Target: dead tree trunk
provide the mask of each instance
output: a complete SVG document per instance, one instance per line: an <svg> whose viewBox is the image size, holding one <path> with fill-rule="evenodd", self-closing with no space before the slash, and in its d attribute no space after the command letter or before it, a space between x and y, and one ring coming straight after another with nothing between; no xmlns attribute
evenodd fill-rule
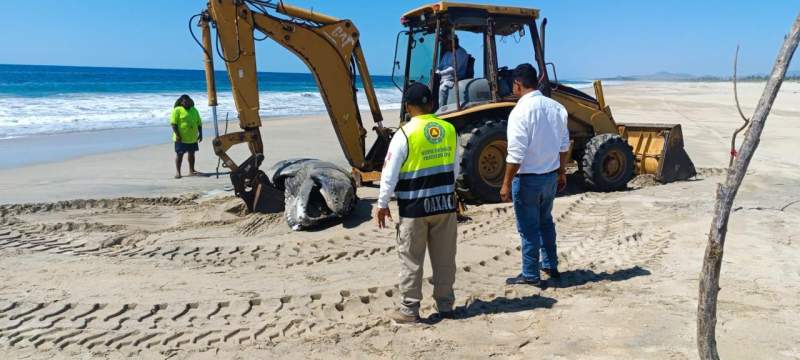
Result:
<svg viewBox="0 0 800 360"><path fill-rule="evenodd" d="M735 162L729 168L725 183L718 186L716 203L700 278L697 317L697 343L700 359L719 359L715 336L717 298L719 290L719 279L728 222L734 199L744 177L749 164L758 145L768 115L785 76L786 71L800 39L800 15L798 15L780 50L772 71L752 118L750 126L746 134Z"/></svg>

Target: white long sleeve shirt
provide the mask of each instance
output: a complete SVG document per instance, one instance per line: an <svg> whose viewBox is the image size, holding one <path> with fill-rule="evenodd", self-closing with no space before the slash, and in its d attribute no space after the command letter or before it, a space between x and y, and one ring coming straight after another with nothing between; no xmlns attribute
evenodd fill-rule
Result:
<svg viewBox="0 0 800 360"><path fill-rule="evenodd" d="M380 187L378 201L378 208L387 208L399 179L400 170L404 163L408 154L408 145L406 137L399 130L392 139L387 153L381 175ZM454 165L454 178L458 178L460 167L460 158L457 154ZM456 139L456 152L458 155L459 150L458 137Z"/></svg>
<svg viewBox="0 0 800 360"><path fill-rule="evenodd" d="M534 91L521 97L509 116L507 131L508 145L506 163L520 164L519 174L544 174L557 170L560 166L559 153L568 151L570 144L567 123L568 112L563 105L543 95L538 91Z"/></svg>

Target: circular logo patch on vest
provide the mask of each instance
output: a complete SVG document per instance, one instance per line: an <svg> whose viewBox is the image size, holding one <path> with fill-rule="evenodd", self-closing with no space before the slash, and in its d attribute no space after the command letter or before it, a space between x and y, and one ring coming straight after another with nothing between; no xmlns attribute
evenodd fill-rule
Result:
<svg viewBox="0 0 800 360"><path fill-rule="evenodd" d="M425 136L428 141L433 144L436 144L440 142L444 139L444 135L445 131L443 127L438 124L434 122L430 122L424 128L425 132Z"/></svg>

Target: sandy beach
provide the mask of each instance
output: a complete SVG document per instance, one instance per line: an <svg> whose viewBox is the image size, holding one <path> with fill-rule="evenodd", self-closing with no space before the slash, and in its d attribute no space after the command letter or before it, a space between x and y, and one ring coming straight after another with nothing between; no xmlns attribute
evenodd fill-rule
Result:
<svg viewBox="0 0 800 360"><path fill-rule="evenodd" d="M700 171L694 180L661 185L635 181L628 191L609 193L582 192L558 197L555 206L562 278L545 289L504 285L505 277L518 273L520 257L513 210L508 203L469 207L470 220L459 225L456 286L460 318L411 326L395 326L385 316L397 303L398 263L394 230L378 230L371 216L378 189L363 186L356 212L340 224L312 232L291 232L280 215L245 215L232 210L240 201L222 188L230 182L225 175L175 179L167 127L58 135L0 141L4 156L27 156L21 149L33 149L37 164L8 161L0 171L0 342L1 359L83 359L388 358L484 359L489 358L611 359L628 358L677 359L696 358L695 323L698 278L713 206L716 184L725 178L731 133L741 122L735 107L730 83L676 82L631 82L604 89L617 122L681 123L687 151ZM800 247L800 161L795 155L800 124L800 83L788 82L781 89L731 217L722 275L717 332L721 356L730 359L800 359ZM326 115L268 118L262 129L268 163L292 157L311 157L347 165ZM126 144L63 154L49 157L62 144L96 144L99 139L119 139ZM210 145L212 131L206 128L197 170L212 174L217 164ZM751 112L763 89L763 83L741 83L740 96L746 114ZM384 113L388 126L397 124L397 112ZM432 301L423 301L422 316L431 315ZM238 149L234 158L244 159L244 150ZM426 281L424 292L428 297L432 289Z"/></svg>

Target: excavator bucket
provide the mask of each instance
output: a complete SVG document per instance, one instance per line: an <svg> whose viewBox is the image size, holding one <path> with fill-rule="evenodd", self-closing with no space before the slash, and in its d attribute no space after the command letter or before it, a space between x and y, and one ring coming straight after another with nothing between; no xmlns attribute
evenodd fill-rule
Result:
<svg viewBox="0 0 800 360"><path fill-rule="evenodd" d="M235 194L243 200L247 208L248 212L269 213L275 213L284 211L284 195L283 191L276 188L263 171L258 169L264 158L263 154L255 154L238 166L235 170L231 171L230 177L234 188Z"/></svg>
<svg viewBox="0 0 800 360"><path fill-rule="evenodd" d="M653 174L658 182L665 183L688 179L696 175L695 167L684 148L681 124L618 124L619 133L628 143L632 147L636 163L635 168L635 174Z"/></svg>

